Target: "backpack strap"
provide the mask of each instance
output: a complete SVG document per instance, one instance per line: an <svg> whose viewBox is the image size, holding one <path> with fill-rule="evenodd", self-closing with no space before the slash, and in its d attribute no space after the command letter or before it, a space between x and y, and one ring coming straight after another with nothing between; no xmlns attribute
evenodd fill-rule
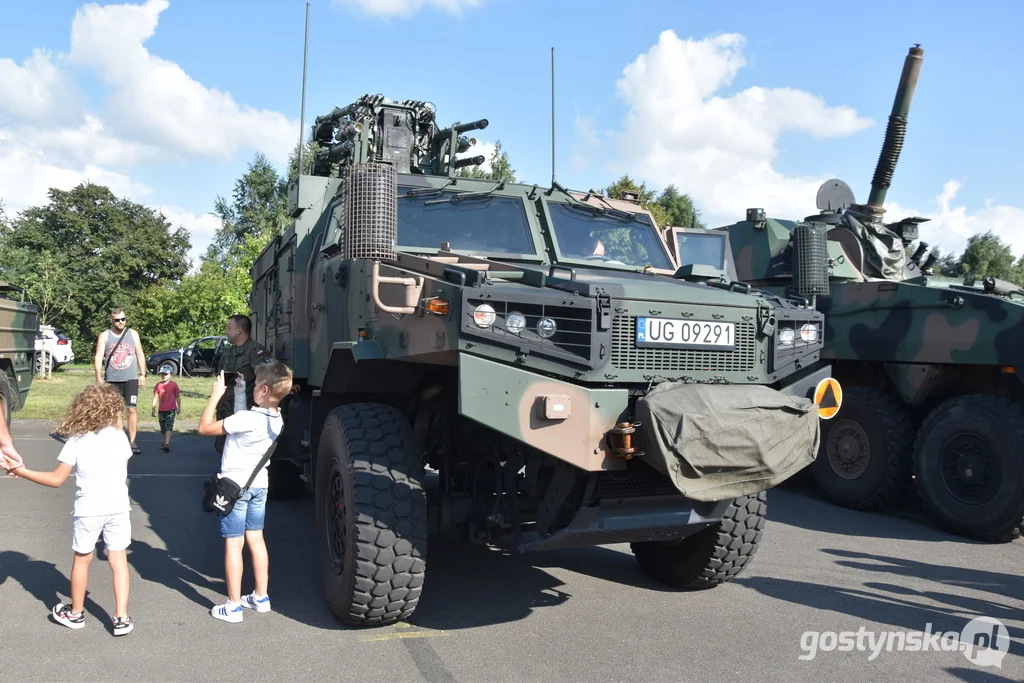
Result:
<svg viewBox="0 0 1024 683"><path fill-rule="evenodd" d="M258 473L269 460L276 448L277 443L276 439L267 450L260 460L250 476L243 490L248 490ZM270 432L270 416L267 414L267 419L268 435Z"/></svg>

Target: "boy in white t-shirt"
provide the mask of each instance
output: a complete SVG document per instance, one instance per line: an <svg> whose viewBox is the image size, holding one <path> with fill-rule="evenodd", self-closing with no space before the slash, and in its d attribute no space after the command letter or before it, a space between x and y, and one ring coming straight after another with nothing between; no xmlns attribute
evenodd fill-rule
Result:
<svg viewBox="0 0 1024 683"><path fill-rule="evenodd" d="M22 463L10 469L11 475L51 487L60 487L75 467L77 488L73 514L73 563L70 581L70 604L57 604L52 611L54 620L74 630L85 626L84 603L88 581L88 572L98 538L102 535L113 576L115 604L113 632L116 637L133 631L133 623L127 612L130 580L126 552L131 540L130 503L127 482L127 461L132 457L132 449L122 427L123 399L119 390L109 383L90 384L78 394L54 431L68 437L58 457L59 465L51 473L28 470Z"/></svg>
<svg viewBox="0 0 1024 683"><path fill-rule="evenodd" d="M216 378L211 396L201 418L198 433L205 436L226 435L222 455L220 476L229 478L243 488L266 452L274 444L282 429L283 421L278 410L279 403L292 389L292 372L285 364L275 360L256 367L254 397L257 407L239 411L222 420L216 420L216 406L225 392L225 382L223 372ZM221 534L225 541L225 570L228 601L212 608L211 616L232 623L242 622L244 607L260 612L270 612L270 602L267 589L269 559L263 535L268 482L265 463L248 489L244 490L232 510L220 519ZM241 596L241 582L243 571L243 548L246 544L250 549L256 590L247 595Z"/></svg>

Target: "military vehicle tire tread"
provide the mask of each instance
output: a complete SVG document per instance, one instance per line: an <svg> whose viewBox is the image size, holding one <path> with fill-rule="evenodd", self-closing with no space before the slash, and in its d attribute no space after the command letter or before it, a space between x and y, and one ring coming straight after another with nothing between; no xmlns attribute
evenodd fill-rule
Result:
<svg viewBox="0 0 1024 683"><path fill-rule="evenodd" d="M916 490L923 505L942 527L954 534L989 543L1007 543L1024 536L1024 455L1024 405L1002 396L977 394L957 396L942 403L927 416L918 431L913 460ZM936 481L933 458L923 458L924 454L937 452L936 445L929 442L935 438L941 438L942 430L959 422L974 425L983 433L996 440L1003 436L1005 463L1018 468L1016 474L1017 490L1004 497L1004 509L997 519L983 523L958 517L956 507L951 507L947 496L943 496L942 481ZM980 507L991 509L991 502ZM990 425L984 425L984 420L991 420ZM1002 434L998 433L1000 427L1004 428ZM1007 479L1004 471L1003 482Z"/></svg>
<svg viewBox="0 0 1024 683"><path fill-rule="evenodd" d="M729 506L720 523L674 543L650 542L631 543L630 547L642 568L652 577L677 588L696 590L707 589L733 580L750 561L756 552L763 535L767 507L766 492L762 491L756 495L737 498Z"/></svg>
<svg viewBox="0 0 1024 683"><path fill-rule="evenodd" d="M320 442L316 481L316 525L318 556L326 602L339 621L350 626L377 626L390 624L411 616L418 603L424 582L427 539L427 501L423 486L423 465L415 448L412 430L406 418L395 408L380 404L361 403L342 406L331 411L326 418ZM341 487L341 504L351 510L338 525L348 539L354 539L354 552L344 552L338 563L341 573L337 573L331 557L327 508L333 503L331 486Z"/></svg>
<svg viewBox="0 0 1024 683"><path fill-rule="evenodd" d="M843 405L834 419L822 422L821 451L810 469L818 488L836 505L860 511L876 511L895 505L910 487L912 478L912 454L914 434L913 421L903 404L886 391L870 387L852 385L844 387ZM869 462L869 471L857 479L845 480L834 473L826 452L828 431L839 425L847 408L870 410L877 428L873 430L865 424L860 424L870 439L884 442L886 453L883 472L877 470L882 463L876 464L873 473ZM867 475L878 482L873 486L868 485Z"/></svg>

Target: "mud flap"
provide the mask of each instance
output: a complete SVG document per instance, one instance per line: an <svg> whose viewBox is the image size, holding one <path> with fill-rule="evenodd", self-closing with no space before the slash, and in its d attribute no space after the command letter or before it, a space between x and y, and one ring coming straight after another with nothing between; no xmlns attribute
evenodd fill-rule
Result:
<svg viewBox="0 0 1024 683"><path fill-rule="evenodd" d="M636 403L636 417L648 464L669 477L677 489L688 498L700 501L720 501L757 493L775 486L813 462L819 446L820 426L816 407L811 400L797 396L790 396L765 386L696 385L665 381Z"/></svg>

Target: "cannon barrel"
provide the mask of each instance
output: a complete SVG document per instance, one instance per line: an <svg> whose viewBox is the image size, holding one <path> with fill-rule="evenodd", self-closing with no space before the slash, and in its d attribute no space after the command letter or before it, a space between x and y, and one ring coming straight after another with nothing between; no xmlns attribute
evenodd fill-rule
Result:
<svg viewBox="0 0 1024 683"><path fill-rule="evenodd" d="M485 129L489 123L487 119L481 119L476 121L460 124L438 131L434 136L435 139L447 139L454 130L458 135L472 130Z"/></svg>
<svg viewBox="0 0 1024 683"><path fill-rule="evenodd" d="M341 118L353 112L357 105L353 103L342 108L336 107L328 114L316 117L314 123L319 124L329 122L336 124Z"/></svg>
<svg viewBox="0 0 1024 683"><path fill-rule="evenodd" d="M484 164L486 158L482 155L477 155L477 156L458 159L453 164L454 168L460 168L468 166Z"/></svg>
<svg viewBox="0 0 1024 683"><path fill-rule="evenodd" d="M906 58L886 131L883 145L872 182L867 205L878 209L882 208L901 152L906 131L907 116L922 64L924 50L918 45L913 45Z"/></svg>

